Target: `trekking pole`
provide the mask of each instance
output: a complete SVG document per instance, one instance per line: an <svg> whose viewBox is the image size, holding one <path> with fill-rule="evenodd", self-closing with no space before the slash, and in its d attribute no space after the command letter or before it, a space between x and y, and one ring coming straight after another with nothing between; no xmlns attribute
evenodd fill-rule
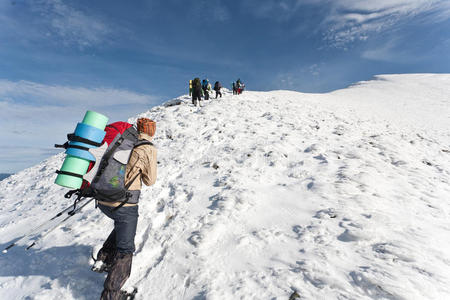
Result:
<svg viewBox="0 0 450 300"><path fill-rule="evenodd" d="M17 243L29 237L46 226L47 224L61 216L67 212L70 214L70 210L72 209L73 211L75 205L71 204L70 206L59 212L54 216L50 219L44 222L38 226L34 228L22 237L15 242L8 245L2 252L6 254L8 250L17 245ZM88 198L84 198L77 201L80 202L85 200Z"/></svg>
<svg viewBox="0 0 450 300"><path fill-rule="evenodd" d="M68 216L56 224L51 228L43 234L42 234L32 243L26 247L26 250L28 250L34 246L35 246L37 242L38 242L45 237L54 230L60 225L79 212L95 198L91 198L84 203L84 204L73 210L68 212Z"/></svg>

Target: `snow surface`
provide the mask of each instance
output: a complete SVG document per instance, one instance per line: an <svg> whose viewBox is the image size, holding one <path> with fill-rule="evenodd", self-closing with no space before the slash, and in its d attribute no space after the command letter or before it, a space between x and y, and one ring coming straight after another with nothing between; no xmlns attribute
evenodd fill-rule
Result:
<svg viewBox="0 0 450 300"><path fill-rule="evenodd" d="M450 74L379 75L373 80L327 94L306 94L288 91L248 92L238 96L227 94L221 99L208 101L200 108L192 107L188 96L183 96L141 114L157 121L158 177L156 185L143 189L132 274L125 287L137 286L137 299L286 299L296 290L300 299L450 299L450 132ZM0 255L0 299L98 299L106 275L90 272L92 247L97 250L112 228L111 221L90 204L88 209L51 233L33 248L24 250L29 241L22 241L7 253ZM70 204L63 196L67 190L52 183L65 156L59 154L33 167L15 174L0 182L0 244L2 248Z"/></svg>

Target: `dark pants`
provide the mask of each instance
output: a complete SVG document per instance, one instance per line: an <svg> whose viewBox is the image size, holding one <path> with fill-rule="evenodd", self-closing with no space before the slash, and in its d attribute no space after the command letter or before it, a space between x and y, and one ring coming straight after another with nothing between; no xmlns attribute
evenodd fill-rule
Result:
<svg viewBox="0 0 450 300"><path fill-rule="evenodd" d="M138 217L138 206L125 206L118 209L114 211L114 207L110 207L99 204L98 208L99 207L102 212L110 218L114 220L114 228L110 234L105 242L106 246L114 245L117 251L123 253L133 253L135 250L134 240L136 232Z"/></svg>
<svg viewBox="0 0 450 300"><path fill-rule="evenodd" d="M98 253L97 258L111 265L109 272L104 284L104 289L102 293L101 300L114 300L120 298L120 290L130 276L133 253L135 250L134 240L136 232L138 217L138 206L122 207L116 210L112 207L110 207L99 204L100 210L110 218L114 220L114 228Z"/></svg>
<svg viewBox="0 0 450 300"><path fill-rule="evenodd" d="M201 100L201 94L196 92L194 92L192 96L192 104L196 105L198 103L196 102Z"/></svg>
<svg viewBox="0 0 450 300"><path fill-rule="evenodd" d="M216 100L220 94L220 97L222 97L222 92L221 94L220 90L216 90Z"/></svg>
<svg viewBox="0 0 450 300"><path fill-rule="evenodd" d="M209 90L204 88L203 91L204 95L204 99L207 100L209 100Z"/></svg>

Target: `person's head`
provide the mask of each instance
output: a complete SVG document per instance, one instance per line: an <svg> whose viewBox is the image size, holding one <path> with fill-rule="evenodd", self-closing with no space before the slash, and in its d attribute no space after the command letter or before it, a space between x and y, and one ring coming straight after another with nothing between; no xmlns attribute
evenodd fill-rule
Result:
<svg viewBox="0 0 450 300"><path fill-rule="evenodd" d="M153 121L153 120L146 118L139 118L137 121L137 129L139 133L147 134L148 135L152 137L154 136L156 129L156 122Z"/></svg>

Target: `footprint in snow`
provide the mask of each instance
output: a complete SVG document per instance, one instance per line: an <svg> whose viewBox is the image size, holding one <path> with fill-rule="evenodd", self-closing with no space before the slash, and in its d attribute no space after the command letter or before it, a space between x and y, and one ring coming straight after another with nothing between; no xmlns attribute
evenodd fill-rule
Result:
<svg viewBox="0 0 450 300"><path fill-rule="evenodd" d="M311 145L304 150L305 153L309 153L314 152L318 149L318 146L316 144L312 144L314 145Z"/></svg>
<svg viewBox="0 0 450 300"><path fill-rule="evenodd" d="M157 204L156 207L157 212L162 212L164 210L165 206L165 201L163 200L159 200Z"/></svg>
<svg viewBox="0 0 450 300"><path fill-rule="evenodd" d="M336 218L337 216L335 209L331 208L327 208L329 209L325 209L317 211L315 215L312 217L320 219L329 218Z"/></svg>
<svg viewBox="0 0 450 300"><path fill-rule="evenodd" d="M199 231L194 231L190 237L188 238L188 242L192 244L193 246L197 247L199 245L203 238Z"/></svg>
<svg viewBox="0 0 450 300"><path fill-rule="evenodd" d="M377 243L372 245L372 250L375 252L376 256L382 259L387 260L391 260L394 262L398 261L409 262L414 262L416 261L412 258L408 257L406 253L410 253L412 252L407 249L403 249L393 244L389 243Z"/></svg>
<svg viewBox="0 0 450 300"><path fill-rule="evenodd" d="M318 160L321 161L320 164L327 164L328 162L326 158L323 154L319 154L319 155L313 157L313 158Z"/></svg>
<svg viewBox="0 0 450 300"><path fill-rule="evenodd" d="M302 236L304 232L304 228L303 230L302 226L298 225L294 225L296 226L293 226L292 231L293 229L293 232L297 234L297 238L300 239Z"/></svg>
<svg viewBox="0 0 450 300"><path fill-rule="evenodd" d="M345 229L345 231L337 237L337 239L343 242L352 242L360 240L360 238L356 235L353 234L349 229Z"/></svg>
<svg viewBox="0 0 450 300"><path fill-rule="evenodd" d="M344 232L340 234L337 238L339 241L346 242L353 242L363 240L369 240L370 238L369 234L365 232L368 229L366 229L361 225L357 223L355 223L350 220L346 218L344 218L342 222L339 223L339 227L344 228Z"/></svg>
<svg viewBox="0 0 450 300"><path fill-rule="evenodd" d="M342 136L344 133L346 131L344 126L340 125L338 125L332 133L338 135L338 136Z"/></svg>
<svg viewBox="0 0 450 300"><path fill-rule="evenodd" d="M374 299L393 300L399 300L404 298L397 297L385 290L379 285L372 282L361 273L353 271L349 273L349 274L352 279L352 284L358 287L363 290L365 294L367 294L370 298Z"/></svg>

